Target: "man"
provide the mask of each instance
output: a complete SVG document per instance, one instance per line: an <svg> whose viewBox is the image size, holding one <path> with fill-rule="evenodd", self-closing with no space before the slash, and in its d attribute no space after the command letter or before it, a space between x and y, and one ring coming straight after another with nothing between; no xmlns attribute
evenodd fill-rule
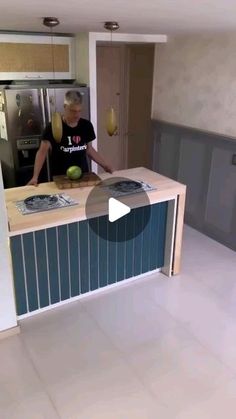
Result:
<svg viewBox="0 0 236 419"><path fill-rule="evenodd" d="M62 139L60 143L56 142L53 137L51 123L45 128L40 146L35 159L33 178L29 181L28 185L33 185L37 186L38 182L38 178L49 151L51 152L51 167L52 175L58 175L65 174L68 168L74 165L79 166L82 170L82 172L89 172L87 156L93 160L103 168L107 172L112 173L112 169L92 146L91 142L96 138L93 127L90 121L80 117L82 106L82 97L79 92L71 90L65 94L64 107L64 113L62 117L63 131Z"/></svg>

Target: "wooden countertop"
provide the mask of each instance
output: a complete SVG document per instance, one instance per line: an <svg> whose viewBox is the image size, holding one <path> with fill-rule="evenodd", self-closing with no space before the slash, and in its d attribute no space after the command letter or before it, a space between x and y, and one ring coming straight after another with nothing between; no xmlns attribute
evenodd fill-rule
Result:
<svg viewBox="0 0 236 419"><path fill-rule="evenodd" d="M60 190L57 187L54 182L40 184L37 188L33 186L27 186L8 189L5 190L5 196L8 216L9 228L9 236L48 228L79 221L86 219L85 208L86 201L89 194L93 187L88 187ZM141 167L127 170L117 171L111 175L107 174L100 174L101 179L107 179L113 177L123 177L135 180L142 180L158 188L147 193L151 204L168 200L173 199L180 194L184 194L186 190L186 186L147 169ZM78 201L79 205L27 215L22 215L16 207L15 202L26 198L35 194L56 194L59 193L65 193ZM134 208L143 205L139 200L141 194L137 194L126 197L127 204ZM97 216L105 214L104 207L97 203L92 216Z"/></svg>

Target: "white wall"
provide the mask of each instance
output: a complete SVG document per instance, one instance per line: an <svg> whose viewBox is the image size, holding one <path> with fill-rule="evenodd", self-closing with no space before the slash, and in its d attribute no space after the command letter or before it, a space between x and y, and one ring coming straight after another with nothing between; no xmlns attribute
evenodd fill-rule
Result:
<svg viewBox="0 0 236 419"><path fill-rule="evenodd" d="M8 238L8 229L6 209L5 204L3 184L2 177L1 164L0 166L0 231L0 332L6 329L12 328L17 325L16 319L16 315L14 298L11 267L9 255Z"/></svg>
<svg viewBox="0 0 236 419"><path fill-rule="evenodd" d="M153 118L230 136L236 137L236 33L234 34L221 34L209 36L202 36L196 35L176 37L172 39L168 38L168 44L160 44L156 45L155 62L153 108L152 113Z"/></svg>

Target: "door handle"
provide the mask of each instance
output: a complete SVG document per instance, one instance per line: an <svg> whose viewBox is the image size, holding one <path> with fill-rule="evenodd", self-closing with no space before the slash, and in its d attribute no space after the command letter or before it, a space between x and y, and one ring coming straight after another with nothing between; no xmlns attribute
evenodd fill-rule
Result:
<svg viewBox="0 0 236 419"><path fill-rule="evenodd" d="M25 78L30 79L40 79L43 77L39 75L37 76L32 76L26 75Z"/></svg>

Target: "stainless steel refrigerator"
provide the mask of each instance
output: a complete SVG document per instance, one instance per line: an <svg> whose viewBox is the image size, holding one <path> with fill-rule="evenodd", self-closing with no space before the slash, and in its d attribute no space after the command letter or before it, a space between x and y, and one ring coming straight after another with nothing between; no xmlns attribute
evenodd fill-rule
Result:
<svg viewBox="0 0 236 419"><path fill-rule="evenodd" d="M89 119L89 87L77 87L69 85L57 86L59 85L51 85L41 87L17 86L4 88L0 90L0 157L3 173L4 184L5 188L25 185L32 178L35 156L40 144L40 140L44 129L51 119L52 112L55 112L55 103L57 112L63 112L64 100L65 93L69 90L75 90L80 92L83 97L83 104L82 117ZM46 181L50 180L50 162L48 158L41 172L40 178L40 182Z"/></svg>

